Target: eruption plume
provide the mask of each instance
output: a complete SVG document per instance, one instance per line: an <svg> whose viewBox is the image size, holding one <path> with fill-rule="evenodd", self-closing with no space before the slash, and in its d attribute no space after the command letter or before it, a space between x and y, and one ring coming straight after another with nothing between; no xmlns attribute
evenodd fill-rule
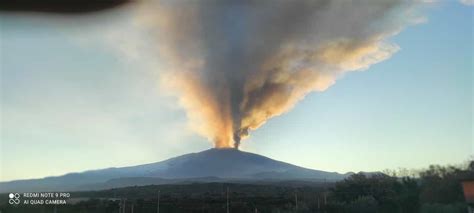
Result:
<svg viewBox="0 0 474 213"><path fill-rule="evenodd" d="M156 49L166 71L163 77L163 84L175 92L187 112L193 127L196 131L214 142L216 147L239 147L240 141L271 118L287 112L300 100L313 91L323 91L333 84L339 76L347 72L367 69L371 65L387 59L398 50L398 46L387 41L389 37L399 32L408 22L413 3L402 0L363 0L357 1L341 0L327 1L323 0L271 1L226 1L179 1L146 1L140 12L139 22L155 40L149 45Z"/></svg>

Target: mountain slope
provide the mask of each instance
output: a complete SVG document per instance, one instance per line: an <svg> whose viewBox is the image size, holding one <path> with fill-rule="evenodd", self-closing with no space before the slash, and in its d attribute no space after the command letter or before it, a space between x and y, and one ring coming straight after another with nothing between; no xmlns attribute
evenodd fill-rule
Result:
<svg viewBox="0 0 474 213"><path fill-rule="evenodd" d="M61 176L27 180L20 180L0 183L0 192L46 191L54 191L85 190L97 188L103 188L112 182L126 182L130 185L143 185L143 183L150 183L148 178L152 178L158 184L163 183L163 184L180 181L191 181L206 177L213 177L222 180L250 180L273 179L287 180L300 179L315 179L340 180L345 176L337 173L308 169L268 158L263 156L234 149L210 149L197 153L192 153L176 157L160 162L135 166L95 170L78 173L72 173Z"/></svg>

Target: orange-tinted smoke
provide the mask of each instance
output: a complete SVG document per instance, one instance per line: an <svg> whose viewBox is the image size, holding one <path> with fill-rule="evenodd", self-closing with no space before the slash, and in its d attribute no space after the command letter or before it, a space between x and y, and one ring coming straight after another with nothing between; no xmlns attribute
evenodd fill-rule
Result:
<svg viewBox="0 0 474 213"><path fill-rule="evenodd" d="M401 17L408 17L413 4L403 0L371 1L322 1L310 0L288 1L178 1L142 1L143 7L139 12L138 24L152 39L149 45L157 50L157 59L164 68L162 83L165 87L179 98L179 103L185 108L193 130L212 141L217 148L232 147L238 148L240 141L273 117L287 112L309 93L315 91L323 91L335 83L344 73L366 69L372 65L388 58L398 50L397 46L387 42L387 38L399 32L407 22Z"/></svg>

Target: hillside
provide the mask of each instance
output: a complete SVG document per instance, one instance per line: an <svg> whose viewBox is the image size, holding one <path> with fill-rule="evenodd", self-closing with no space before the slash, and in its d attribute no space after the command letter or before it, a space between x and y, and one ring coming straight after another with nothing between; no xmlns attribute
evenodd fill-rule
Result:
<svg viewBox="0 0 474 213"><path fill-rule="evenodd" d="M134 185L164 184L184 182L228 182L247 181L270 180L294 180L301 179L319 181L327 180L332 181L343 179L346 176L339 173L308 169L272 159L256 154L241 151L234 149L211 149L200 152L187 154L159 162L135 166L94 170L77 173L70 173L62 176L48 177L40 179L20 180L5 182L0 182L0 192L47 191L57 191L80 190L102 189Z"/></svg>

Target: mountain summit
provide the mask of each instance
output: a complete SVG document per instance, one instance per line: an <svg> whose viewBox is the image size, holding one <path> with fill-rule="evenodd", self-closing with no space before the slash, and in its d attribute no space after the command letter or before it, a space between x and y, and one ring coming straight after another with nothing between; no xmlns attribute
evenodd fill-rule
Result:
<svg viewBox="0 0 474 213"><path fill-rule="evenodd" d="M324 180L340 180L346 176L339 173L308 169L283 162L271 159L267 157L231 148L225 149L211 149L196 153L192 153L183 155L159 162L135 166L94 170L77 173L71 173L61 176L38 179L22 180L3 182L0 183L0 192L7 192L69 190L85 190L99 188L112 188L118 186L110 183L114 183L121 182L120 186L132 185L157 184L176 183L182 181L190 182L207 180L218 181L227 181L246 180L246 181L270 179L277 180L315 179Z"/></svg>
<svg viewBox="0 0 474 213"><path fill-rule="evenodd" d="M282 178L297 179L306 178L329 179L341 179L341 174L308 169L268 158L263 156L247 152L240 151L231 147L226 149L210 149L202 152L189 154L170 159L156 164L166 164L165 168L160 170L156 170L150 173L151 176L170 178L190 178L211 176L223 178L255 178L259 179L264 178Z"/></svg>

